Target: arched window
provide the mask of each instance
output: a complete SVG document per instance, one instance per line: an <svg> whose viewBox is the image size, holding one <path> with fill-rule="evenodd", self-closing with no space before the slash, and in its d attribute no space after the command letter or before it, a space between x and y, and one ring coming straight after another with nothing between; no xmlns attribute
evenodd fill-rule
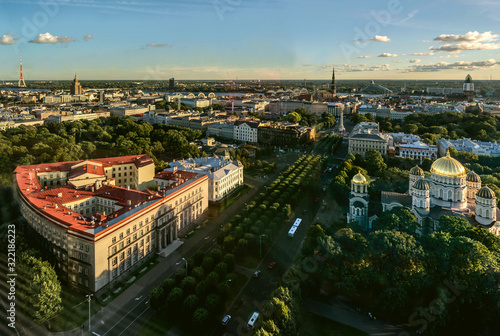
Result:
<svg viewBox="0 0 500 336"><path fill-rule="evenodd" d="M489 218L489 211L487 208L485 211L485 217L488 218Z"/></svg>
<svg viewBox="0 0 500 336"><path fill-rule="evenodd" d="M478 210L478 215L481 216L482 216L482 210L480 207Z"/></svg>
<svg viewBox="0 0 500 336"><path fill-rule="evenodd" d="M448 192L448 200L452 201L453 199L453 193L450 189Z"/></svg>
<svg viewBox="0 0 500 336"><path fill-rule="evenodd" d="M420 207L423 208L424 207L424 203L423 200L420 200Z"/></svg>
<svg viewBox="0 0 500 336"><path fill-rule="evenodd" d="M439 189L439 198L443 199L444 198L444 194L443 189Z"/></svg>

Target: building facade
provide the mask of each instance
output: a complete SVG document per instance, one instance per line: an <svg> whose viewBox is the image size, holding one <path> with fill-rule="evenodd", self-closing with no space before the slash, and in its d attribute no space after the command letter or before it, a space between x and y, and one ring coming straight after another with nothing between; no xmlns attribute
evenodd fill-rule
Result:
<svg viewBox="0 0 500 336"><path fill-rule="evenodd" d="M204 158L198 158L186 159L169 163L170 167L165 170L166 171L175 172L179 170L207 175L209 179L208 186L208 200L214 202L219 201L236 189L244 185L244 181L243 172L244 168L242 163L237 160L232 161L223 159L218 157L206 157Z"/></svg>
<svg viewBox="0 0 500 336"><path fill-rule="evenodd" d="M379 124L372 122L362 122L357 124L351 132L348 139L348 152L354 155L358 153L365 157L366 152L372 150L378 151L383 155L387 155L388 135L382 134L379 130Z"/></svg>
<svg viewBox="0 0 500 336"><path fill-rule="evenodd" d="M416 167L410 169L408 193L404 194L382 192L382 202L383 212L398 207L406 207L414 214L420 226L420 231L429 233L438 229L439 218L444 215L461 217L467 220L472 225L486 229L496 235L500 235L500 224L497 220L500 212L496 205L496 197L493 191L486 186L481 187L481 178L472 171L467 174L463 165L448 155L438 159L432 164L430 171L430 177L426 178L422 168Z"/></svg>
<svg viewBox="0 0 500 336"><path fill-rule="evenodd" d="M144 189L154 181L154 164L147 155L134 156L23 166L18 166L14 172L15 184L15 197L19 203L21 212L26 221L28 236L35 246L40 249L54 266L61 279L77 290L83 292L96 292L111 287L116 283L122 281L145 264L153 255L175 241L184 228L192 226L208 206L208 179L205 175L185 173L172 184L158 191ZM127 184L135 185L141 190L115 185L121 173L127 172Z"/></svg>

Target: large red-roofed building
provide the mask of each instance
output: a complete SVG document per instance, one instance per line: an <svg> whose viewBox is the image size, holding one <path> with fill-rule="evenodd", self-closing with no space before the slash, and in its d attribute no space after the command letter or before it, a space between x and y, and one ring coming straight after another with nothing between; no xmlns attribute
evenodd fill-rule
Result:
<svg viewBox="0 0 500 336"><path fill-rule="evenodd" d="M129 276L154 255L191 230L208 206L208 176L179 170L176 174L154 174L154 162L146 155L129 156L23 166L17 167L14 172L16 197L19 201L21 212L29 227L28 231L36 244L54 265L61 279L83 292L96 292L107 288ZM146 189L159 178L169 182L163 187L155 191Z"/></svg>

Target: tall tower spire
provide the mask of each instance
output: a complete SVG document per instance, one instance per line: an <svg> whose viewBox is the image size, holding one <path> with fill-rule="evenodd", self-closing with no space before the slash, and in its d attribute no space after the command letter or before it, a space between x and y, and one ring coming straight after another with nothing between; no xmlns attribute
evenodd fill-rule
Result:
<svg viewBox="0 0 500 336"><path fill-rule="evenodd" d="M330 89L334 96L335 94L336 96L336 85L335 74L335 70L333 66L332 75L332 81L330 87Z"/></svg>
<svg viewBox="0 0 500 336"><path fill-rule="evenodd" d="M22 57L22 53L20 56L20 76L18 84L18 87L26 87L26 86L23 75Z"/></svg>

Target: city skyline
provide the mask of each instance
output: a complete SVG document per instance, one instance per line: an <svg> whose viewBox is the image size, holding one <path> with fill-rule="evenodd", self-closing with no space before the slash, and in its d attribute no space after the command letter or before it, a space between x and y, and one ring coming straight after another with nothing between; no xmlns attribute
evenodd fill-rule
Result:
<svg viewBox="0 0 500 336"><path fill-rule="evenodd" d="M285 80L292 79L329 80L334 65L337 79L444 79L461 80L469 73L474 80L498 79L500 75L499 57L500 23L495 14L500 8L500 4L485 0L473 3L461 0L411 3L395 0L374 4L366 0L359 0L340 5L321 1L258 1L254 2L210 0L176 2L151 0L146 3L115 1L50 0L39 2L27 0L19 1L0 1L0 80L13 80L19 78L19 55L23 53L23 71L26 80L71 80L76 72L81 80L167 80L171 77L182 80L231 80L240 79Z"/></svg>

